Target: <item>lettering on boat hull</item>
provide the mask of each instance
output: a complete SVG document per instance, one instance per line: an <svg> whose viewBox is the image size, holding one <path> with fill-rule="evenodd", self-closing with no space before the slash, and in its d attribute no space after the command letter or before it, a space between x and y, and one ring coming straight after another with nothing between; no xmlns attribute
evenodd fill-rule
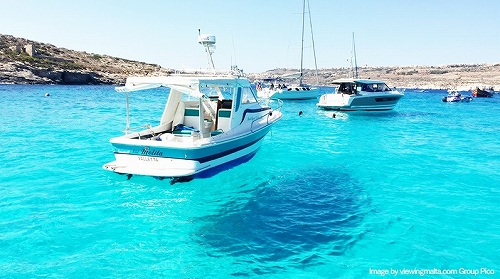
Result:
<svg viewBox="0 0 500 279"><path fill-rule="evenodd" d="M138 156L139 161L152 162L159 162L158 158L154 157Z"/></svg>

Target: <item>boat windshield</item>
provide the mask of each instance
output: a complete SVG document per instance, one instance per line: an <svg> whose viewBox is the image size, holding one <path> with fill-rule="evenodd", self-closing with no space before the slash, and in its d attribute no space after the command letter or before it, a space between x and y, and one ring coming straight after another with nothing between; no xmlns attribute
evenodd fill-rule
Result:
<svg viewBox="0 0 500 279"><path fill-rule="evenodd" d="M256 103L257 101L255 94L252 89L251 87L243 87L242 90L242 97L241 102L244 103L248 104L249 103Z"/></svg>
<svg viewBox="0 0 500 279"><path fill-rule="evenodd" d="M236 91L236 88L231 86L226 87L218 86L213 87L203 87L199 89L201 93L208 97L213 97L215 96L222 100L233 100L233 95ZM256 93L253 91L251 87L242 87L241 94L241 103L257 103Z"/></svg>
<svg viewBox="0 0 500 279"><path fill-rule="evenodd" d="M209 97L217 96L219 99L223 100L223 99L227 100L231 100L235 91L235 88L231 86L226 87L220 86L215 86L213 87L202 87L200 88L200 92L206 96Z"/></svg>
<svg viewBox="0 0 500 279"><path fill-rule="evenodd" d="M363 84L360 86L358 86L358 91L373 92L391 91L391 89L384 83L374 83L372 84Z"/></svg>

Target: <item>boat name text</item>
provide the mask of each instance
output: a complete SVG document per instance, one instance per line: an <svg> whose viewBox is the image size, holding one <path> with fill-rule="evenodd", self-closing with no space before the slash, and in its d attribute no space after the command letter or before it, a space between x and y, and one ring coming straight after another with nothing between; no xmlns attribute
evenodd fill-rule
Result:
<svg viewBox="0 0 500 279"><path fill-rule="evenodd" d="M158 158L154 157L150 157L140 156L137 158L141 161L156 162L158 162Z"/></svg>
<svg viewBox="0 0 500 279"><path fill-rule="evenodd" d="M149 147L145 147L141 150L133 150L133 154L136 154L150 156L156 156L160 157L163 156L163 152L162 152L158 150L150 150L150 148Z"/></svg>

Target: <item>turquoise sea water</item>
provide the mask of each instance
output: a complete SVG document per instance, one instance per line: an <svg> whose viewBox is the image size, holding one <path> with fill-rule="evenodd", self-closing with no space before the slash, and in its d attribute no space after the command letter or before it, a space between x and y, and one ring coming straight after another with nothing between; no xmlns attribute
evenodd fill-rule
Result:
<svg viewBox="0 0 500 279"><path fill-rule="evenodd" d="M125 126L125 97L109 86L0 85L0 278L219 278L377 278L386 272L398 272L398 277L465 278L500 278L500 97L477 99L470 103L441 103L445 91L407 92L394 111L382 112L333 113L316 109L315 101L286 101L282 109L284 117L266 137L260 150L249 162L209 178L171 185L168 181L135 176L131 179L103 170L102 165L114 159L109 138L120 135ZM132 95L133 116L145 113L144 123L153 123L160 117L166 96L156 89L145 94ZM440 276L427 274L434 270L452 274ZM404 269L419 274L402 274Z"/></svg>

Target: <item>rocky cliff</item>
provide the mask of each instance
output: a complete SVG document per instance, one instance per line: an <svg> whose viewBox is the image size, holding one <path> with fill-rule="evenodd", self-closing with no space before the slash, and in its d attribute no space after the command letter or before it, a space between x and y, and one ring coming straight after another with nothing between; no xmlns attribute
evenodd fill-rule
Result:
<svg viewBox="0 0 500 279"><path fill-rule="evenodd" d="M155 64L151 64L103 55L77 51L57 47L53 45L0 34L0 83L37 84L123 84L128 76L135 75L162 75L173 73L173 69L167 69ZM437 66L374 67L360 67L358 70L360 78L384 80L390 87L411 88L452 88L462 90L466 90L477 87L494 87L495 91L500 91L500 63L490 65L484 64L464 64ZM305 83L329 86L334 79L349 77L351 70L347 68L318 69L318 74L312 70L304 70ZM275 78L286 74L297 73L298 69L274 69L261 73L246 74L252 80L259 80L265 78Z"/></svg>
<svg viewBox="0 0 500 279"><path fill-rule="evenodd" d="M0 83L31 84L123 84L127 76L136 75L167 74L172 71L163 68L157 65L123 59L109 56L71 50L63 48L59 48L53 45L0 34Z"/></svg>

